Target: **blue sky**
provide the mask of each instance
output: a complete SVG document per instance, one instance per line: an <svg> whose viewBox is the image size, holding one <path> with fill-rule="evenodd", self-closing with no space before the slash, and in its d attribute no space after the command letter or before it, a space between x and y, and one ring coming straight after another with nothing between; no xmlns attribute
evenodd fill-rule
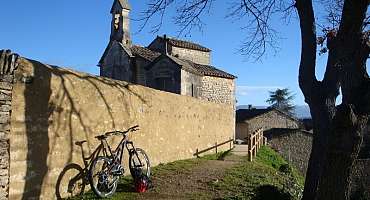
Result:
<svg viewBox="0 0 370 200"><path fill-rule="evenodd" d="M97 75L100 71L96 65L108 43L110 31L110 23L111 17L109 13L113 0L66 0L60 1L36 0L34 1L3 1L0 8L3 17L0 30L0 49L9 49L23 56L51 64L62 66ZM225 18L227 7L226 1L216 1L210 13L204 15L205 26L202 31L193 30L190 36L181 38L191 40L212 49L212 64L217 67L237 76L237 96L238 104L266 105L265 101L268 97L268 92L277 88L289 88L295 95L295 103L303 106L304 100L298 85L298 68L300 53L300 36L298 22L293 18L288 25L280 19L273 20L273 25L280 32L279 49L275 53L271 51L259 61L249 60L237 52L246 34L239 27L243 25L242 21L235 21ZM142 22L131 21L131 28L133 43L146 46L158 35L166 34L170 36L177 36L179 28L172 23L171 16L171 10L165 18L163 28L157 33L150 33L150 24L141 32L136 34ZM145 5L144 1L130 0L132 8L131 18L138 18ZM325 62L325 56L320 56L317 62L322 66ZM317 73L319 79L322 75L320 66ZM157 19L152 19L151 24L155 23Z"/></svg>

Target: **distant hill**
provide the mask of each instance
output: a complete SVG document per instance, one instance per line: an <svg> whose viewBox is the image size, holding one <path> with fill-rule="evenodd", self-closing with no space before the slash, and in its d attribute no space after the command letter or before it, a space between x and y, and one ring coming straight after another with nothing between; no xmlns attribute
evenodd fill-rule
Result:
<svg viewBox="0 0 370 200"><path fill-rule="evenodd" d="M250 107L247 105L240 105L236 107L237 110L242 109L247 109ZM268 107L269 106L254 106L254 105L251 107L258 109L264 109Z"/></svg>
<svg viewBox="0 0 370 200"><path fill-rule="evenodd" d="M310 110L308 105L299 105L301 106L296 106L295 109L295 113L297 118L302 119L311 118Z"/></svg>
<svg viewBox="0 0 370 200"><path fill-rule="evenodd" d="M310 111L308 105L300 105L295 107L295 116L300 119L302 119L311 118ZM236 107L237 111L239 109L248 109L248 105L240 105ZM253 108L259 109L263 109L269 107L267 106L253 106Z"/></svg>

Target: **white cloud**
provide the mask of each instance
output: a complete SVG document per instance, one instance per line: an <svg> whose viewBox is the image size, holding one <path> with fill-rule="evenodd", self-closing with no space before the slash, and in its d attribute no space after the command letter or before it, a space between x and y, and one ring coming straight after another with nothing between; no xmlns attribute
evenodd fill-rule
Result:
<svg viewBox="0 0 370 200"><path fill-rule="evenodd" d="M236 94L239 96L247 96L252 95L257 93L261 94L262 93L267 93L269 91L273 91L280 88L284 88L280 86L237 86L236 89Z"/></svg>

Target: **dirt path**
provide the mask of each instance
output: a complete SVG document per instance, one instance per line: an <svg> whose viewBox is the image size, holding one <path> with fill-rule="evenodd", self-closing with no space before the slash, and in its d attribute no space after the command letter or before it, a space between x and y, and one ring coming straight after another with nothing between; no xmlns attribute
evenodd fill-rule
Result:
<svg viewBox="0 0 370 200"><path fill-rule="evenodd" d="M234 155L230 155L223 160L203 160L190 168L179 170L171 170L153 176L153 188L147 192L139 195L139 199L216 199L224 196L219 191L212 186L212 182L217 182L225 176L225 171L236 165L241 161L242 157Z"/></svg>

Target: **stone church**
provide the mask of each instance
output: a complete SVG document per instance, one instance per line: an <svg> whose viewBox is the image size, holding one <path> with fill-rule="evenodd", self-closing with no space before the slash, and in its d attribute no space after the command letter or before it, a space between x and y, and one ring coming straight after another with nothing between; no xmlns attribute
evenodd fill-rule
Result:
<svg viewBox="0 0 370 200"><path fill-rule="evenodd" d="M115 0L111 9L112 19L110 41L99 62L100 71L100 75L106 77L138 84L156 89L206 100L218 103L235 104L235 76L211 66L211 50L201 45L188 41L181 40L165 36L158 36L146 47L139 46L133 44L130 35L130 19L129 21L130 6L127 0Z"/></svg>

